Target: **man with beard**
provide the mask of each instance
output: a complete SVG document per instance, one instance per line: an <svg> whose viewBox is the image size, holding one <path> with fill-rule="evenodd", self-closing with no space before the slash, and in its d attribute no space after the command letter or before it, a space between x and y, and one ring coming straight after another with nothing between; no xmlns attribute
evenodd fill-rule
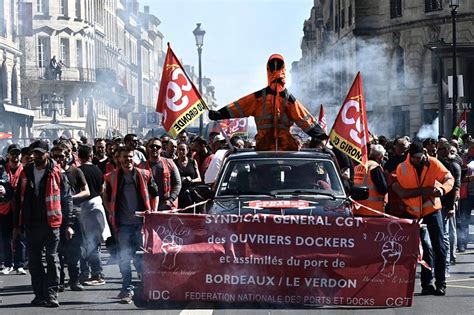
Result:
<svg viewBox="0 0 474 315"><path fill-rule="evenodd" d="M59 278L59 265L57 249L60 237L60 228L63 218L68 226L70 219L67 215L63 217L63 213L72 214L72 197L67 179L60 166L55 163L49 156L49 146L44 140L37 140L30 145L34 158L34 163L27 164L21 173L15 196L14 228L14 236L19 235L21 226L24 226L29 260L29 268L31 276L33 290L35 297L30 304L37 306L59 307L57 297ZM47 271L45 272L42 260L43 250L45 251ZM70 239L74 232L69 225L66 232Z"/></svg>
<svg viewBox="0 0 474 315"><path fill-rule="evenodd" d="M99 138L95 141L95 152L94 157L92 161L93 164L98 166L100 170L101 170L103 174L105 170L105 166L107 162L108 158L106 154L107 149L107 145L105 139Z"/></svg>
<svg viewBox="0 0 474 315"><path fill-rule="evenodd" d="M158 201L158 189L151 173L146 169L135 168L133 161L134 155L134 147L125 146L118 149L120 167L105 175L105 187L104 199L112 227L117 235L119 254L119 266L122 277L122 289L118 296L121 303L127 304L131 303L134 293L134 288L132 284L132 272L130 262L133 259L138 274L142 275L142 258L135 253L143 246L142 228L143 226L143 218L136 216L137 212L150 211L156 212Z"/></svg>
<svg viewBox="0 0 474 315"><path fill-rule="evenodd" d="M64 291L65 286L64 284L65 278L64 267L67 262L69 277L69 286L72 291L83 291L84 289L79 282L79 262L81 255L82 240L79 219L81 213L79 203L90 195L90 192L84 175L81 169L67 163L66 156L67 158L69 148L63 144L59 144L51 150L53 159L58 163L64 171L66 175L72 191L73 207L73 212L71 216L70 225L74 232L70 238L66 232L68 225L63 223L61 227L60 242L58 251L60 262L60 281L59 292Z"/></svg>
<svg viewBox="0 0 474 315"><path fill-rule="evenodd" d="M152 174L158 188L159 196L159 203L158 210L165 210L175 208L177 207L177 200L181 187L181 178L178 169L173 160L167 158L161 157L162 147L161 141L157 138L152 138L147 142L148 160L145 162L141 163L138 167L149 170Z"/></svg>

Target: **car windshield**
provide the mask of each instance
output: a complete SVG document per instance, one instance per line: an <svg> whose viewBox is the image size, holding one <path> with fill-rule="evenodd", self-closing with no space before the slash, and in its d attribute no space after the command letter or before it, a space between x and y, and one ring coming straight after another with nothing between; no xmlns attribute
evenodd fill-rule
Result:
<svg viewBox="0 0 474 315"><path fill-rule="evenodd" d="M339 196L344 197L345 195L340 178L332 161L321 159L307 159L296 158L274 159L268 158L267 159L237 160L229 161L218 184L216 196L255 195L262 195L277 196L282 195L327 196Z"/></svg>

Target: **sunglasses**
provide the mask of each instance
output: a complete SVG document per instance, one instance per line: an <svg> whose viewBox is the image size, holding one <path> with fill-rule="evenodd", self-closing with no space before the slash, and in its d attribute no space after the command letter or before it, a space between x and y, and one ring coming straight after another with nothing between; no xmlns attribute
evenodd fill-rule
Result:
<svg viewBox="0 0 474 315"><path fill-rule="evenodd" d="M53 155L53 158L56 159L64 159L65 157L66 156L62 154L60 155Z"/></svg>
<svg viewBox="0 0 474 315"><path fill-rule="evenodd" d="M158 149L158 150L162 148L162 146L156 145L149 145L149 148L152 149Z"/></svg>

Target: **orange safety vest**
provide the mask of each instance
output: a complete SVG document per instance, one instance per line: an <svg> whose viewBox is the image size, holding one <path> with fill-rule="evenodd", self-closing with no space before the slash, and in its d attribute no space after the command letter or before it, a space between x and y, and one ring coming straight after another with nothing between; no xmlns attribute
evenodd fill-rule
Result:
<svg viewBox="0 0 474 315"><path fill-rule="evenodd" d="M163 187L164 193L163 195L166 200L170 197L171 187L171 176L172 164L170 163L175 163L170 159L165 158L160 156L159 161L162 163L163 167ZM146 162L142 162L137 166L142 169L147 169L152 175L153 173L149 161L144 161ZM177 199L173 201L174 208L175 207L176 209L178 202L177 204Z"/></svg>
<svg viewBox="0 0 474 315"><path fill-rule="evenodd" d="M282 69L272 72L267 66L267 72L268 86L261 90L243 97L227 106L227 110L230 114L230 118L238 118L254 116L257 129L256 142L256 151L262 151L274 150L293 151L298 151L298 143L293 137L290 132L290 128L294 123L305 132L311 129L315 124L315 119L304 106L291 95L285 87L285 68L283 65ZM280 55L272 55L269 59L277 58L283 60Z"/></svg>
<svg viewBox="0 0 474 315"><path fill-rule="evenodd" d="M451 191L454 185L454 179L452 175L440 161L432 157L428 157L427 165L424 166L420 177L415 168L410 161L410 154L408 154L405 161L398 165L396 172L397 178L402 189L415 189L425 187L439 187L443 189L445 194ZM406 211L411 215L417 218L424 217L442 208L441 200L439 197L427 196L417 196L419 197L405 198L402 199L406 207Z"/></svg>
<svg viewBox="0 0 474 315"><path fill-rule="evenodd" d="M118 184L118 175L121 170L120 167L105 175L105 182L112 188L111 194L105 202L107 203L108 207L108 213L110 221L114 230L118 231L116 219L116 208ZM144 202L145 210L151 211L156 208L153 202L152 204L148 191L148 183L151 177L151 172L145 169L135 168L136 172L136 178L138 182L140 194Z"/></svg>
<svg viewBox="0 0 474 315"><path fill-rule="evenodd" d="M360 186L368 186L369 195L367 199L358 201L362 206L358 207L360 208L353 207L353 211L354 215L369 216L380 216L380 215L366 208L370 208L384 213L385 201L385 195L379 194L373 181L370 175L370 171L381 166L375 161L369 159L367 171L364 166L360 164L355 167L354 174L354 184Z"/></svg>
<svg viewBox="0 0 474 315"><path fill-rule="evenodd" d="M8 163L5 168L5 173L8 178L8 180L14 191L16 190L16 187L21 173L23 169L23 165L21 163L19 166L13 174L9 165ZM13 202L10 201L6 202L0 202L0 215L5 215L9 214L12 208L12 203Z"/></svg>
<svg viewBox="0 0 474 315"><path fill-rule="evenodd" d="M59 164L56 164L51 172L47 175L45 191L45 199L47 214L47 219L48 225L52 228L59 228L62 222L61 199L60 184L61 186L61 168ZM19 180L21 184L20 191L20 211L23 207L24 199L28 181L24 169L20 175ZM21 211L20 214L20 222L22 222L21 215Z"/></svg>

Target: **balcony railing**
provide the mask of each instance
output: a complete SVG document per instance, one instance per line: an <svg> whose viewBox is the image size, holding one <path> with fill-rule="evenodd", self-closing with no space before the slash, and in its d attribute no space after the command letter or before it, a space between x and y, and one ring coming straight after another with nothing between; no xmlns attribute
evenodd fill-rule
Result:
<svg viewBox="0 0 474 315"><path fill-rule="evenodd" d="M92 68L83 68L67 67L62 69L61 78L57 76L55 77L50 68L32 67L26 67L25 71L26 73L26 79L33 80L50 80L73 81L92 82L96 82L96 70Z"/></svg>

